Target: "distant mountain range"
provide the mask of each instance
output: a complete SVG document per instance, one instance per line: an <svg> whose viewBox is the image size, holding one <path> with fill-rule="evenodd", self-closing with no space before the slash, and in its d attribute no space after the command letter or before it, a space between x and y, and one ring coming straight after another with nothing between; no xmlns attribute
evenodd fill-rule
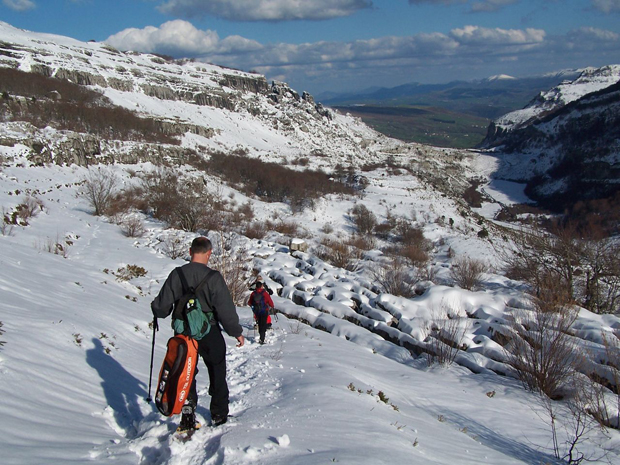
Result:
<svg viewBox="0 0 620 465"><path fill-rule="evenodd" d="M568 79L574 79L580 75L583 70L565 70L560 72L541 76L522 78L515 78L505 75L494 76L486 79L473 81L455 81L443 84L422 84L414 82L391 88L380 88L374 87L353 93L322 93L316 99L329 106L342 107L361 105L384 106L421 106L436 107L488 119L494 119L524 106L536 95L553 87Z"/></svg>

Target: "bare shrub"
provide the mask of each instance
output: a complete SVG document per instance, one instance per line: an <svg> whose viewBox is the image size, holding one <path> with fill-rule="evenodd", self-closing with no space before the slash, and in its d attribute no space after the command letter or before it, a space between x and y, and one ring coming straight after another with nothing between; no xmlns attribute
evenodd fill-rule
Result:
<svg viewBox="0 0 620 465"><path fill-rule="evenodd" d="M450 275L456 284L463 289L472 290L479 288L482 283L482 275L488 271L488 265L480 260L465 256L461 256L453 261L450 271Z"/></svg>
<svg viewBox="0 0 620 465"><path fill-rule="evenodd" d="M425 245L415 244L411 244L405 245L400 249L400 255L412 265L418 268L422 268L429 262L430 258L427 250Z"/></svg>
<svg viewBox="0 0 620 465"><path fill-rule="evenodd" d="M255 195L267 201L287 202L295 212L311 204L316 199L329 193L344 194L350 194L354 193L353 189L341 182L336 182L324 172L307 169L300 171L292 170L280 164L263 162L259 159L247 157L245 153L226 154L217 152L212 154L206 165L209 171L225 179L227 183L248 195Z"/></svg>
<svg viewBox="0 0 620 465"><path fill-rule="evenodd" d="M345 243L363 252L373 250L376 246L376 240L371 236L366 236L354 234L349 236L345 239ZM362 258L360 254L355 254L357 258Z"/></svg>
<svg viewBox="0 0 620 465"><path fill-rule="evenodd" d="M425 341L428 349L427 356L427 364L430 366L437 363L442 365L449 366L454 363L459 352L466 349L463 343L465 334L467 329L462 319L457 315L449 313L448 309L443 303L441 307L438 311L433 311L434 315L430 323L429 334Z"/></svg>
<svg viewBox="0 0 620 465"><path fill-rule="evenodd" d="M573 465L604 459L607 455L607 451L601 451L596 457L594 452L586 452L582 444L591 442L591 434L601 427L589 413L587 405L588 399L583 397L578 388L572 397L563 402L556 402L544 395L539 395L538 400L547 415L552 437L552 448L554 457L568 464ZM562 418L563 422L558 422L557 418Z"/></svg>
<svg viewBox="0 0 620 465"><path fill-rule="evenodd" d="M134 216L125 216L121 221L119 225L123 234L127 237L135 238L144 236L146 230L142 221L138 218Z"/></svg>
<svg viewBox="0 0 620 465"><path fill-rule="evenodd" d="M242 234L249 238L256 239L262 239L266 236L267 232L267 228L264 222L259 221L255 221L247 224L240 230Z"/></svg>
<svg viewBox="0 0 620 465"><path fill-rule="evenodd" d="M576 343L574 337L570 335L570 329L578 314L577 310L572 306L560 304L556 301L543 301L537 298L534 302L534 310L529 312L523 311L516 312L513 327L513 338L506 348L509 352L509 363L515 370L520 380L527 389L541 393L551 398L557 397L570 379L575 370L576 356Z"/></svg>
<svg viewBox="0 0 620 465"><path fill-rule="evenodd" d="M2 207L2 219L0 223L0 233L4 236L11 236L13 232L13 228L14 226L11 222L8 212L6 211L4 207Z"/></svg>
<svg viewBox="0 0 620 465"><path fill-rule="evenodd" d="M73 243L71 239L67 238L61 239L58 233L55 239L47 237L45 241L37 246L38 249L57 255L67 258L69 254L69 250Z"/></svg>
<svg viewBox="0 0 620 465"><path fill-rule="evenodd" d="M173 260L184 257L188 254L189 248L180 238L176 237L169 236L164 239L162 246L162 250L165 255Z"/></svg>
<svg viewBox="0 0 620 465"><path fill-rule="evenodd" d="M612 239L601 237L601 231L594 229L579 230L572 224L553 224L548 232L539 227L521 231L512 238L516 249L512 252L500 252L506 264L506 273L508 277L524 281L529 284L535 296L546 287L546 282L553 280L560 281L568 294L586 308L597 313L612 313L620 310L620 244Z"/></svg>
<svg viewBox="0 0 620 465"><path fill-rule="evenodd" d="M287 221L281 219L275 222L267 222L268 227L282 234L292 236L298 235L299 231L299 224L296 222L291 220Z"/></svg>
<svg viewBox="0 0 620 465"><path fill-rule="evenodd" d="M82 193L90 205L94 210L96 216L107 214L109 208L113 198L117 191L119 183L118 179L114 173L107 169L97 167L97 169L89 169L86 177L83 182L83 186Z"/></svg>
<svg viewBox="0 0 620 465"><path fill-rule="evenodd" d="M360 234L368 234L372 233L374 229L377 225L377 219L375 214L368 209L365 205L361 204L356 204L350 211L352 221Z"/></svg>
<svg viewBox="0 0 620 465"><path fill-rule="evenodd" d="M415 286L420 280L417 270L408 268L402 260L395 259L388 263L375 266L370 271L371 277L381 292L408 298L415 296Z"/></svg>
<svg viewBox="0 0 620 465"><path fill-rule="evenodd" d="M132 279L142 277L147 275L147 270L141 266L128 264L128 265L118 268L115 274L116 278L120 281L128 281Z"/></svg>
<svg viewBox="0 0 620 465"><path fill-rule="evenodd" d="M28 194L16 208L16 213L18 218L22 220L20 223L27 225L30 219L37 216L39 212L43 211L44 207L43 201L33 196L29 195Z"/></svg>
<svg viewBox="0 0 620 465"><path fill-rule="evenodd" d="M248 268L248 262L247 251L242 248L238 248L234 247L234 234L217 233L212 235L211 238L213 245L213 253L210 260L210 266L221 273L227 285L234 303L237 305L241 305L245 304L245 297L250 284L250 271Z"/></svg>
<svg viewBox="0 0 620 465"><path fill-rule="evenodd" d="M338 240L325 237L321 241L320 246L315 250L315 254L321 259L336 267L346 269L350 271L356 270L358 267L359 261L363 257L364 251L352 245L346 240L338 239Z"/></svg>
<svg viewBox="0 0 620 465"><path fill-rule="evenodd" d="M144 175L141 182L145 198L155 217L166 222L171 226L186 231L195 232L201 229L217 229L212 226L221 226L221 220L214 224L213 219L219 214L213 209L214 203L212 195L208 193L201 179L181 179L178 174L170 169L158 169Z"/></svg>

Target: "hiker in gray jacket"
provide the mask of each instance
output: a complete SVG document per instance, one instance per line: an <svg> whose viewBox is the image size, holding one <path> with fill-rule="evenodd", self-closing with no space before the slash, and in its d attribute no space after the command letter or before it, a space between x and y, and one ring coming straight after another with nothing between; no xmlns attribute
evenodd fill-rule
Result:
<svg viewBox="0 0 620 465"><path fill-rule="evenodd" d="M237 348L244 345L243 329L239 323L239 318L228 288L221 274L207 266L212 252L212 244L207 237L199 237L193 240L190 249L191 262L180 267L189 287L194 288L207 276L207 281L197 293L202 308L213 312L215 321L208 334L198 341L198 352L207 366L210 381L209 393L211 397L210 410L213 425L217 426L227 421L229 410L229 392L226 380L226 344L221 332L220 324L228 335L237 339ZM155 318L165 318L172 313L175 302L185 293L179 274L175 269L169 275L159 293L150 305ZM196 429L201 426L195 422L195 411L198 399L195 377L186 403L183 407L180 429Z"/></svg>

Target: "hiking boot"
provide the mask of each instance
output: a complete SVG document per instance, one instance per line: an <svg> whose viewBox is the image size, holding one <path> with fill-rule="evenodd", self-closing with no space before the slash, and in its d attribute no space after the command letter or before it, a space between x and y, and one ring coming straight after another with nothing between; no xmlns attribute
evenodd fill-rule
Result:
<svg viewBox="0 0 620 465"><path fill-rule="evenodd" d="M200 428L200 424L196 422L194 407L190 404L182 406L182 415L180 423L177 429L178 432L193 430Z"/></svg>
<svg viewBox="0 0 620 465"><path fill-rule="evenodd" d="M228 416L226 415L214 415L213 414L212 419L213 426L218 426L226 423L228 418Z"/></svg>

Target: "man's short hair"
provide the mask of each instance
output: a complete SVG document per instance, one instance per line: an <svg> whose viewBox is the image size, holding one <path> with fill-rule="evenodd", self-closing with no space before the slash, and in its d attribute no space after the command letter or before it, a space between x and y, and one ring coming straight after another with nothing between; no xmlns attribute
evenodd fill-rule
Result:
<svg viewBox="0 0 620 465"><path fill-rule="evenodd" d="M202 236L194 239L191 244L190 249L191 253L202 254L206 253L212 250L212 242L206 237Z"/></svg>

